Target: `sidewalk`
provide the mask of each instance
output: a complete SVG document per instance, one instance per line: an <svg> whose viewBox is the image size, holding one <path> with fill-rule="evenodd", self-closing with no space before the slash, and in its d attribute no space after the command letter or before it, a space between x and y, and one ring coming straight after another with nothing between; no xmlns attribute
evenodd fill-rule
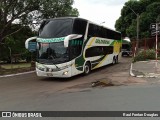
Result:
<svg viewBox="0 0 160 120"><path fill-rule="evenodd" d="M139 61L131 64L130 74L133 76L138 77L156 77L160 78L160 61L157 62L157 68L156 65L156 61L154 60L151 60L147 61Z"/></svg>

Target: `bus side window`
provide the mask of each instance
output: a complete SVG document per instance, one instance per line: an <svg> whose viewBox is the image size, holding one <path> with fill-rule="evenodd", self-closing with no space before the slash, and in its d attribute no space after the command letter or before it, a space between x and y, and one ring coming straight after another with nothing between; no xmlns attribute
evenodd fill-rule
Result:
<svg viewBox="0 0 160 120"><path fill-rule="evenodd" d="M102 46L95 46L97 47L92 47L87 49L86 52L85 56L88 57L92 57L104 55L103 48Z"/></svg>
<svg viewBox="0 0 160 120"><path fill-rule="evenodd" d="M78 39L74 40L70 40L69 44L70 54L70 58L73 59L77 57L81 54L83 42L81 39Z"/></svg>
<svg viewBox="0 0 160 120"><path fill-rule="evenodd" d="M103 37L102 34L103 34L102 31L102 27L97 25L91 24L92 23L89 24L88 35L90 37Z"/></svg>
<svg viewBox="0 0 160 120"><path fill-rule="evenodd" d="M103 46L103 51L104 55L111 54L113 54L113 46Z"/></svg>
<svg viewBox="0 0 160 120"><path fill-rule="evenodd" d="M83 20L75 19L73 26L73 34L79 34L83 35L83 37L84 37L86 29L87 23L87 21ZM82 39L83 39L83 38L82 38Z"/></svg>

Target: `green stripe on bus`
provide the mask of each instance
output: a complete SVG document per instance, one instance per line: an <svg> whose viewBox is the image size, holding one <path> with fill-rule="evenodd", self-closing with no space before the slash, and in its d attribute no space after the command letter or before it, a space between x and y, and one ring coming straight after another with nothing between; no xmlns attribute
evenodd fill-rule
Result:
<svg viewBox="0 0 160 120"><path fill-rule="evenodd" d="M60 37L62 38L52 38L48 39L42 38L37 38L37 42L48 43L55 42L59 42L64 41L65 37Z"/></svg>

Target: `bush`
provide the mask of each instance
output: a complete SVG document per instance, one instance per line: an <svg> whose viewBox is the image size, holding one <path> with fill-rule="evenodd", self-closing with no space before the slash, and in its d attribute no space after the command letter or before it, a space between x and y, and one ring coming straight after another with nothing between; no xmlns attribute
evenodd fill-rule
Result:
<svg viewBox="0 0 160 120"><path fill-rule="evenodd" d="M157 59L155 58L156 54L155 50L154 49L150 49L148 50L142 50L139 52L138 53L133 60L133 62L140 61L153 60Z"/></svg>

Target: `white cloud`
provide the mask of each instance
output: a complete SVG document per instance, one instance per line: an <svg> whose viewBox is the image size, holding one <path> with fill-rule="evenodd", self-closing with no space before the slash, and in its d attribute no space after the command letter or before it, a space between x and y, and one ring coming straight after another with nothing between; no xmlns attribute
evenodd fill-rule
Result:
<svg viewBox="0 0 160 120"><path fill-rule="evenodd" d="M127 1L129 0L87 0L84 2L91 4L103 4L109 6L109 5L114 6L123 4ZM80 0L78 1L82 1L84 0Z"/></svg>
<svg viewBox="0 0 160 120"><path fill-rule="evenodd" d="M103 22L105 22L104 26L114 29L115 21L119 18L121 10L125 2L129 1L127 0L75 0L75 3L73 7L77 8L80 14L80 16L78 17L84 18L99 24Z"/></svg>

